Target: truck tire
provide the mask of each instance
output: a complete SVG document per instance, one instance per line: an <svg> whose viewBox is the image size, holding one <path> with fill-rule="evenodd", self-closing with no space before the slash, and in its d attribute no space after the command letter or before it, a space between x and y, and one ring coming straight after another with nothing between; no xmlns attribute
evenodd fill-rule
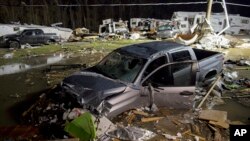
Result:
<svg viewBox="0 0 250 141"><path fill-rule="evenodd" d="M12 48L20 48L20 43L17 41L10 41L9 43L9 47Z"/></svg>

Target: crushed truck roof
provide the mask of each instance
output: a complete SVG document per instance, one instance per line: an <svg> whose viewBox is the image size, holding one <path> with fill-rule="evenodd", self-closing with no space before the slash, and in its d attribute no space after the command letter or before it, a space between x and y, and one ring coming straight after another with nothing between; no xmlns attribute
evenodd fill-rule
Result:
<svg viewBox="0 0 250 141"><path fill-rule="evenodd" d="M124 47L117 49L117 51L122 52L126 52L142 58L148 58L152 55L158 53L162 51L169 51L176 48L184 47L186 46L176 43L172 42L154 41L155 42L150 42L146 43L136 44Z"/></svg>

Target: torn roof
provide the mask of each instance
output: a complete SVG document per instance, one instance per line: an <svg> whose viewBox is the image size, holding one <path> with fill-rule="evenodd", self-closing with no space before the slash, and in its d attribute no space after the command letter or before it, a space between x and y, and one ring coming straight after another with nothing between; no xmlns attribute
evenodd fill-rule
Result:
<svg viewBox="0 0 250 141"><path fill-rule="evenodd" d="M169 51L178 47L184 47L183 45L176 43L172 42L154 41L155 42L150 42L146 43L136 44L124 47L117 49L117 51L122 52L126 52L134 55L135 56L141 57L146 59L150 57L152 55L158 53L162 51Z"/></svg>

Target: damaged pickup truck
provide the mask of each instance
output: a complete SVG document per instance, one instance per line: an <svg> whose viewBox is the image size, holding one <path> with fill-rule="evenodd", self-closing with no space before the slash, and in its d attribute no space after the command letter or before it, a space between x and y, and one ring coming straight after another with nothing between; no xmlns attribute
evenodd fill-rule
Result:
<svg viewBox="0 0 250 141"><path fill-rule="evenodd" d="M222 54L217 52L196 49L180 44L169 42L152 42L148 43L136 44L120 48L112 52L96 65L73 74L62 81L61 86L65 94L68 94L76 100L79 104L93 112L111 118L127 110L144 106L152 106L153 103L158 107L167 106L177 108L192 108L195 88L199 83L203 83L213 78L222 71L223 60L224 58Z"/></svg>

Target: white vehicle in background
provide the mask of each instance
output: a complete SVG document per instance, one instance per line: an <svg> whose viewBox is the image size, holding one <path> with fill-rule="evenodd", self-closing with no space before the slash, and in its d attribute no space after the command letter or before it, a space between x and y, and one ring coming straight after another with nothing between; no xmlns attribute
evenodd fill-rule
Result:
<svg viewBox="0 0 250 141"><path fill-rule="evenodd" d="M125 34L129 33L129 30L127 26L127 22L125 21L120 20L117 22L115 22L111 19L106 19L105 21L104 19L102 25L99 26L99 34L101 35L116 34Z"/></svg>
<svg viewBox="0 0 250 141"><path fill-rule="evenodd" d="M177 26L181 33L185 33L186 34L192 32L193 29L199 24L204 22L205 20L205 18L206 12L192 12L180 11L178 12L174 12L172 17L171 21L177 25L174 26ZM225 32L225 33L232 34L239 34L241 30L242 31L246 31L249 32L250 28L250 18L246 17L243 17L238 14L229 14L228 16L229 18L230 28L228 28ZM224 14L222 13L213 13L211 16L210 23L211 21L211 26L213 29L216 34L226 27L226 19Z"/></svg>
<svg viewBox="0 0 250 141"><path fill-rule="evenodd" d="M146 18L131 18L130 21L130 25L131 31L156 31L158 27L166 24L170 22L169 20L160 19Z"/></svg>

